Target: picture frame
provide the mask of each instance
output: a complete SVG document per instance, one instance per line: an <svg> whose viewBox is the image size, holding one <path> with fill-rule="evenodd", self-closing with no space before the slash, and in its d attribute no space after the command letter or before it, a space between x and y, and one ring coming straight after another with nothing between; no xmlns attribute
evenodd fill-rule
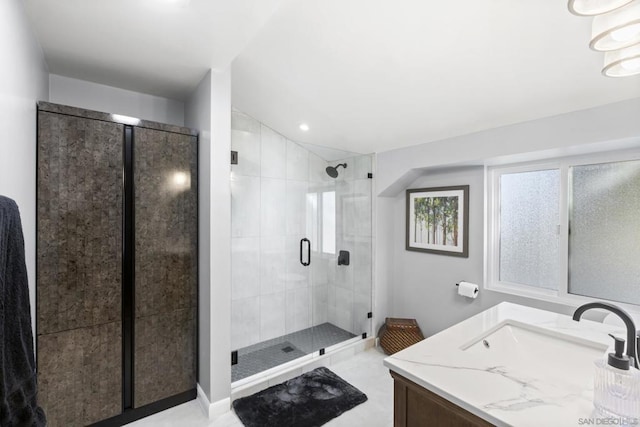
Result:
<svg viewBox="0 0 640 427"><path fill-rule="evenodd" d="M406 189L406 250L468 258L469 212L469 185L410 189Z"/></svg>

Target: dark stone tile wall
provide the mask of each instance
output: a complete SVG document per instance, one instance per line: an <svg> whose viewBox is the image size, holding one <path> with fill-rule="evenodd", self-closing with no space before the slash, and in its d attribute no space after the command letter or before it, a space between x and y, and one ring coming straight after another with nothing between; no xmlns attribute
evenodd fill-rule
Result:
<svg viewBox="0 0 640 427"><path fill-rule="evenodd" d="M49 426L81 426L115 416L122 412L122 296L123 147L124 126L109 119L110 115L40 102L38 134L37 332L39 389L40 402L47 414ZM143 127L134 127L135 254L136 305L134 363L134 408L193 389L196 385L197 300L197 139L191 130L143 121Z"/></svg>
<svg viewBox="0 0 640 427"><path fill-rule="evenodd" d="M37 283L38 335L111 322L121 320L122 175L123 125L75 117L39 112L37 217L38 225L37 248L38 279Z"/></svg>
<svg viewBox="0 0 640 427"><path fill-rule="evenodd" d="M112 322L105 324L38 336L38 374L39 402L45 411L49 427L65 427L84 426L117 415L122 412L121 338L122 322Z"/></svg>
<svg viewBox="0 0 640 427"><path fill-rule="evenodd" d="M197 142L195 137L136 127L134 132L135 244L136 309L134 401L136 407L195 388L196 358L197 256Z"/></svg>
<svg viewBox="0 0 640 427"><path fill-rule="evenodd" d="M196 361L195 354L196 334L196 310L192 308L186 308L157 314L136 319L135 332L136 336L135 345L135 372L134 391L135 407L140 407L158 400L195 388L196 380Z"/></svg>
<svg viewBox="0 0 640 427"><path fill-rule="evenodd" d="M124 123L112 114L63 105L51 103L43 101L38 101L38 109L41 111L88 118L102 121L118 123ZM180 133L187 135L197 136L197 131L195 130L180 126L144 120L139 120L135 127L139 127L160 130L168 132ZM129 124L128 120L126 123Z"/></svg>
<svg viewBox="0 0 640 427"><path fill-rule="evenodd" d="M121 338L121 286L123 125L39 111L38 118L37 265L37 334L39 389L40 403L47 415L49 427L84 425L119 414L121 410L122 375Z"/></svg>

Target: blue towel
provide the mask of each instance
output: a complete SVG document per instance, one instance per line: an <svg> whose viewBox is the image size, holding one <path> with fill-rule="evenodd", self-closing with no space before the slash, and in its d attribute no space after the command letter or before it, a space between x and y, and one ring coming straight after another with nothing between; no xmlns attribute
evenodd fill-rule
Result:
<svg viewBox="0 0 640 427"><path fill-rule="evenodd" d="M0 195L0 427L46 426L44 411L37 406L37 382L34 355L28 283L25 260L23 234L18 207L13 200Z"/></svg>

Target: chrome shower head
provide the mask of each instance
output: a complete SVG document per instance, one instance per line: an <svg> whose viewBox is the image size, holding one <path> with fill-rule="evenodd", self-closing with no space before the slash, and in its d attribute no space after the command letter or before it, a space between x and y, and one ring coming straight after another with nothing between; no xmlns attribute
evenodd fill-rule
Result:
<svg viewBox="0 0 640 427"><path fill-rule="evenodd" d="M332 166L328 166L326 169L327 174L332 178L337 178L338 174L337 168L341 166L345 168L347 168L347 163L341 163L343 164L339 164L334 167Z"/></svg>

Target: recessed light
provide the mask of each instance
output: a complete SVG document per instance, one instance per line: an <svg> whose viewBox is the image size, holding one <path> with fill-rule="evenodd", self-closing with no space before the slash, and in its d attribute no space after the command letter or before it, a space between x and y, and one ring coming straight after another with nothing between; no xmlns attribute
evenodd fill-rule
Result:
<svg viewBox="0 0 640 427"><path fill-rule="evenodd" d="M300 130L304 131L305 132L309 131L309 127L308 124L304 123L303 123L299 125Z"/></svg>
<svg viewBox="0 0 640 427"><path fill-rule="evenodd" d="M157 5L163 8L167 7L170 11L174 8L182 8L188 6L192 0L146 0L151 5Z"/></svg>

